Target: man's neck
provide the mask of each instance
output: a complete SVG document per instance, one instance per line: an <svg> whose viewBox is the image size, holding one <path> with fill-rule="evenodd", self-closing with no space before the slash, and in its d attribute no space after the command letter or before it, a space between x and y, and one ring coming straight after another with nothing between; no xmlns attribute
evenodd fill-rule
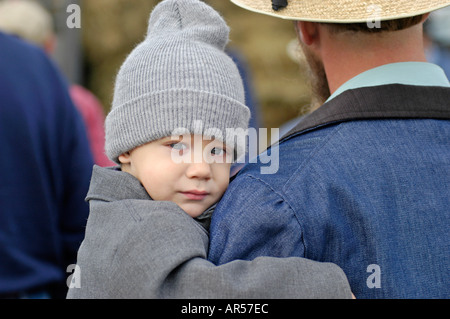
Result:
<svg viewBox="0 0 450 319"><path fill-rule="evenodd" d="M405 30L374 35L362 34L328 34L326 39L322 43L322 56L327 77L331 93L333 93L343 84L352 78L361 73L379 66L392 63L412 61L425 63L426 59L423 47L422 25L418 25Z"/></svg>

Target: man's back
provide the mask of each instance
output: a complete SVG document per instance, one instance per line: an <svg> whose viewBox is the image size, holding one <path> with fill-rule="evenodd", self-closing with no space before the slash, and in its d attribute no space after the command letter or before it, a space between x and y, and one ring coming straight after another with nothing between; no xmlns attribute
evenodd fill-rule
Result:
<svg viewBox="0 0 450 319"><path fill-rule="evenodd" d="M321 261L334 262L343 268L350 282L356 298L441 298L450 296L449 268L450 244L448 238L450 197L450 127L448 103L450 99L450 88L419 88L411 86L382 86L349 91L335 99L334 114L326 104L319 111L323 116L282 141L279 146L280 170L274 175L261 175L257 164L246 167L232 184L214 213L211 228L210 261L221 264L236 259L252 259L260 255L281 256L299 256Z"/></svg>

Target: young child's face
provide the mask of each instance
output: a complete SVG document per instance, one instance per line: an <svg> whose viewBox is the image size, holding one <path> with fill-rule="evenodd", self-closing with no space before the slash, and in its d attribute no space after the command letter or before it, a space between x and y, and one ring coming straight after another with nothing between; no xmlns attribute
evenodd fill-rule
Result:
<svg viewBox="0 0 450 319"><path fill-rule="evenodd" d="M159 201L173 201L192 217L200 216L208 208L219 200L224 193L229 183L232 150L226 148L222 141L203 139L201 135L184 135L175 138L167 137L148 143L122 155L118 158L122 164L122 170L131 174L138 179L152 198Z"/></svg>

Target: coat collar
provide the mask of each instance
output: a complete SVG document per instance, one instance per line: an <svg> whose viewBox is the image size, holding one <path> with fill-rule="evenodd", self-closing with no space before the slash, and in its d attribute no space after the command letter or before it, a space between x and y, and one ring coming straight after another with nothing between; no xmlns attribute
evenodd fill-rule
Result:
<svg viewBox="0 0 450 319"><path fill-rule="evenodd" d="M93 199L110 202L118 200L135 199L150 200L150 197L138 179L128 173L121 171L119 167L110 167L106 168L95 165L93 171L89 190L86 199L88 201Z"/></svg>
<svg viewBox="0 0 450 319"><path fill-rule="evenodd" d="M443 119L450 120L450 88L444 87L416 86L396 84L385 85L347 90L323 105L311 114L307 115L291 130L283 137L281 138L280 142L300 134L329 125L335 124L348 121L372 119L410 119L414 118Z"/></svg>

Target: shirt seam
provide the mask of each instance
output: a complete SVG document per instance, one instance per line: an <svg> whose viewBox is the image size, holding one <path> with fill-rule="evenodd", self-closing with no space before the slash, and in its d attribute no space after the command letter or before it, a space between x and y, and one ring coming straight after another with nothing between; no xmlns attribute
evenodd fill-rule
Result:
<svg viewBox="0 0 450 319"><path fill-rule="evenodd" d="M296 176L309 165L309 164L316 156L319 151L323 149L337 133L342 127L341 126L342 123L338 123L336 128L333 129L333 131L328 133L324 140L318 145L309 153L309 157L303 162L301 164L293 173L291 177L284 183L283 188L283 193L293 182L294 176ZM294 210L287 199L284 199L289 206L297 220L300 228L302 232L302 241L304 248L304 256L308 256L308 252L309 246L306 241L304 230L300 221L300 213L296 214Z"/></svg>
<svg viewBox="0 0 450 319"><path fill-rule="evenodd" d="M262 184L273 193L275 194L288 206L289 210L294 217L297 222L300 229L301 235L300 233L301 239L301 243L302 241L304 251L303 256L305 256L307 248L304 239L304 230L300 221L297 215L288 200L281 193L274 189L267 183L263 180L253 175L247 173L246 176Z"/></svg>
<svg viewBox="0 0 450 319"><path fill-rule="evenodd" d="M320 152L341 129L342 127L341 123L340 123L336 125L336 129L335 127L332 132L330 132L325 136L323 141L312 150L309 154L307 159L301 163L293 173L291 177L285 182L283 186L283 190L291 185L294 178L296 176L315 158L318 152Z"/></svg>

